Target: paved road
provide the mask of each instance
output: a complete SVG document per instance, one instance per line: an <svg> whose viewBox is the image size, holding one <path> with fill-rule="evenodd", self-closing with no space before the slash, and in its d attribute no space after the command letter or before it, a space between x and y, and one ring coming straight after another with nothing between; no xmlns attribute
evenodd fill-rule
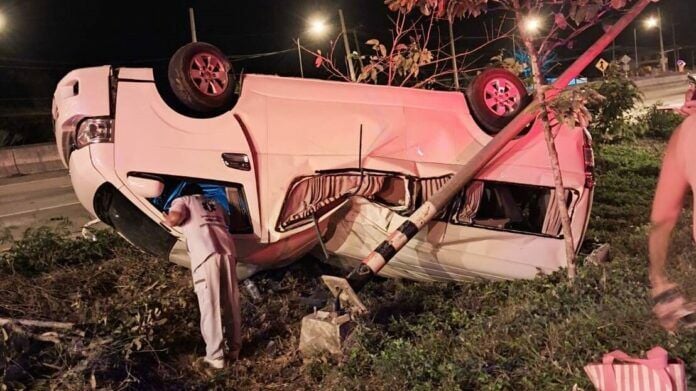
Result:
<svg viewBox="0 0 696 391"><path fill-rule="evenodd" d="M66 171L55 172L0 179L0 233L5 233L8 229L13 238L21 238L26 228L41 226L57 226L65 217L71 221L71 230L76 233L82 225L91 219L86 211L79 203L73 191L71 183Z"/></svg>
<svg viewBox="0 0 696 391"><path fill-rule="evenodd" d="M683 105L685 97L685 93L688 87L685 77L683 82L665 84L665 85L646 87L642 89L644 96L644 105L647 106L657 104L661 107L680 107Z"/></svg>

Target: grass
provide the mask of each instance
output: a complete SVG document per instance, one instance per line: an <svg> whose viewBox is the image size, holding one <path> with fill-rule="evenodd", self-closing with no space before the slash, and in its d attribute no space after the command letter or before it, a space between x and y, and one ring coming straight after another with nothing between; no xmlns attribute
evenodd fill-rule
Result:
<svg viewBox="0 0 696 391"><path fill-rule="evenodd" d="M529 281L494 282L484 281L462 284L419 283L386 279L370 284L362 295L371 311L350 338L344 358L326 357L305 363L297 351L301 317L310 311L297 298L311 293L325 269L319 263L306 259L287 269L254 277L266 297L259 305L243 299L244 343L241 361L215 375L192 363L204 351L197 327L198 316L188 271L145 256L110 234L103 234L98 243L68 239L59 233L31 232L0 260L0 316L75 321L86 335L67 335L58 343L37 342L29 329L6 327L0 337L0 382L12 387L79 389L89 388L182 389L267 389L458 390L525 390L592 389L581 367L600 358L601 354L618 348L637 355L658 344L690 363L696 363L696 335L689 330L672 336L661 330L651 315L648 297L646 236L650 206L665 141L644 139L598 147L597 189L593 214L584 249L588 251L598 243L611 242L615 261L603 266L582 265L574 287L568 285L563 272ZM695 295L694 288L686 284L696 277L689 211L676 231L671 256L673 277ZM690 376L696 376L696 367L687 366Z"/></svg>

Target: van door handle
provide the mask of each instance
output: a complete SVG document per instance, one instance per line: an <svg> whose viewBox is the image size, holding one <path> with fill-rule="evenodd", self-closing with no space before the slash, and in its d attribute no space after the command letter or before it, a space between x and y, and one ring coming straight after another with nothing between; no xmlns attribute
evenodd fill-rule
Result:
<svg viewBox="0 0 696 391"><path fill-rule="evenodd" d="M237 153L222 153L222 159L224 163L227 167L239 170L247 171L251 171L251 166L249 157L245 154Z"/></svg>

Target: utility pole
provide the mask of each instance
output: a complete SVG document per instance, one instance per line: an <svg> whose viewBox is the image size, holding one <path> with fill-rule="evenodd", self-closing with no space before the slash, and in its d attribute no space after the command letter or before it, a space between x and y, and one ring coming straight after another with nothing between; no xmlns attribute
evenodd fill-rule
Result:
<svg viewBox="0 0 696 391"><path fill-rule="evenodd" d="M662 26L662 20L661 11L659 7L658 8L658 24L660 44L660 61L662 72L666 72L667 70L666 58L664 50L664 46Z"/></svg>
<svg viewBox="0 0 696 391"><path fill-rule="evenodd" d="M346 54L346 58L348 65L351 79L354 83L356 81L356 77L355 72L354 65L352 61L348 37L343 14L342 9L338 10L340 20L345 50Z"/></svg>
<svg viewBox="0 0 696 391"><path fill-rule="evenodd" d="M189 18L191 34L191 41L193 42L197 42L197 37L195 21L195 17L194 10L193 8L189 8Z"/></svg>
<svg viewBox="0 0 696 391"><path fill-rule="evenodd" d="M354 30L353 28L352 33L354 39L354 43L356 47L356 50L358 54L358 60L360 64L361 70L361 72L363 67L364 69L364 65L360 48L360 46L355 29Z"/></svg>
<svg viewBox="0 0 696 391"><path fill-rule="evenodd" d="M673 22L672 24L672 32L673 44L674 58L675 70L677 67L677 62L679 59L679 51L676 40L675 24Z"/></svg>
<svg viewBox="0 0 696 391"><path fill-rule="evenodd" d="M634 28L634 52L635 58L636 70L638 71L640 68L638 53L637 38L637 30L638 29Z"/></svg>
<svg viewBox="0 0 696 391"><path fill-rule="evenodd" d="M304 78L303 67L301 52L301 47L300 38L298 35L297 42L297 47L298 57L300 69L300 73L302 78Z"/></svg>
<svg viewBox="0 0 696 391"><path fill-rule="evenodd" d="M615 62L616 61L615 50L615 39L612 43L612 62Z"/></svg>
<svg viewBox="0 0 696 391"><path fill-rule="evenodd" d="M449 31L450 39L450 46L452 59L452 63L454 79L454 86L456 90L460 89L458 70L457 64L455 44L454 45L453 25L452 21L448 20Z"/></svg>

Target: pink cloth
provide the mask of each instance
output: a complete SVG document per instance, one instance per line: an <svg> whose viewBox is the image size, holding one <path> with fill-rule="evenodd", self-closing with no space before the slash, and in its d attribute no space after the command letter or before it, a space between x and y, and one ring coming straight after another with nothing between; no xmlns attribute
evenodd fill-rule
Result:
<svg viewBox="0 0 696 391"><path fill-rule="evenodd" d="M643 359L631 357L619 350L605 354L601 364L588 364L584 369L597 390L602 391L686 391L687 387L684 363L680 360L670 363L668 359L668 353L662 347L656 347L647 352L647 357Z"/></svg>
<svg viewBox="0 0 696 391"><path fill-rule="evenodd" d="M651 220L656 223L667 220L676 220L681 213L684 195L689 187L696 191L696 116L689 116L674 133L669 142L666 150L652 208ZM694 237L696 240L696 214L694 214Z"/></svg>
<svg viewBox="0 0 696 391"><path fill-rule="evenodd" d="M194 270L212 254L235 254L235 247L228 230L224 209L213 200L200 195L180 197L174 200L170 212L180 212L184 218L184 222L180 225L186 238L188 250L191 260L191 269Z"/></svg>

